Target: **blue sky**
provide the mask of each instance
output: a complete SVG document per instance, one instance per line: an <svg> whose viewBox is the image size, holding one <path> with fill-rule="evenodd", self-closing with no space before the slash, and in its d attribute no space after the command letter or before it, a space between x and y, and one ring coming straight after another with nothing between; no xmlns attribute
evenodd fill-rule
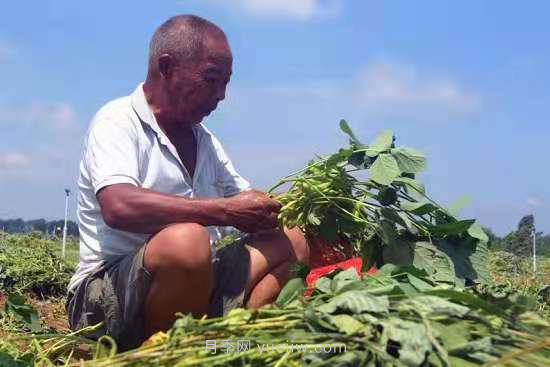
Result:
<svg viewBox="0 0 550 367"><path fill-rule="evenodd" d="M266 188L282 176L298 168L315 154L330 153L346 142L336 124L344 117L366 141L385 128L394 129L399 143L415 147L427 153L430 168L423 177L432 196L446 204L465 193L473 199L462 215L476 217L502 235L512 229L523 214L534 213L540 229L550 233L550 170L548 165L550 138L550 45L549 3L541 0L524 4L495 1L449 1L415 2L355 0L222 0L137 2L133 1L104 1L82 2L53 0L9 2L3 5L0 20L0 218L62 218L64 187L75 189L83 134L94 112L110 99L129 94L145 76L148 43L154 29L167 18L178 13L193 13L214 21L227 32L236 61L227 100L204 123L220 137L238 170L258 188ZM76 199L71 197L71 213L74 218Z"/></svg>

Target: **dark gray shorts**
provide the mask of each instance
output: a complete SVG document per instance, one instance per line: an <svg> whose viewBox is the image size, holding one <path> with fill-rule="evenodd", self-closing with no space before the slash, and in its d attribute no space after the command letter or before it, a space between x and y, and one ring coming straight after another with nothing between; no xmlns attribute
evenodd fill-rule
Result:
<svg viewBox="0 0 550 367"><path fill-rule="evenodd" d="M90 338L96 339L105 334L111 336L115 340L120 351L131 349L140 345L146 338L143 323L143 308L152 280L152 275L143 267L143 261L146 244L136 252L115 261L103 264L99 269L90 275L73 291L69 293L66 306L71 330L77 330L104 322L99 330L84 335ZM250 263L250 257L246 245L249 237L245 236L219 250L214 261L214 286L209 305L208 317L218 317L224 315L231 309L243 306L245 288L249 273Z"/></svg>

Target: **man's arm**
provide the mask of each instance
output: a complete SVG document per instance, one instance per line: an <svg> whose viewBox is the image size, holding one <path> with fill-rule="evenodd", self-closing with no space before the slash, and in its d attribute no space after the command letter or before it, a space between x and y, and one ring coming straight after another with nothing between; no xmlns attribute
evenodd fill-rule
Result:
<svg viewBox="0 0 550 367"><path fill-rule="evenodd" d="M278 202L268 198L265 194L255 190L248 190L229 198L197 199L192 199L161 193L127 184L115 184L101 189L97 194L103 217L107 225L113 228L125 231L139 233L155 233L171 224L191 222L201 224L205 226L215 225L224 226L233 226L245 232L252 233L260 230L273 228L277 226L277 213L280 207Z"/></svg>

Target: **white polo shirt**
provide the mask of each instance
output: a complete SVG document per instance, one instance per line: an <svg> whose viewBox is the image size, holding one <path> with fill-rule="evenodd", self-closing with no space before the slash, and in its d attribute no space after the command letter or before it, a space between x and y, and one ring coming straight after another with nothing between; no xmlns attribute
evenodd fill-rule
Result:
<svg viewBox="0 0 550 367"><path fill-rule="evenodd" d="M195 172L192 179L178 156L176 149L160 128L145 98L141 83L131 95L111 101L99 110L92 121L84 141L84 148L80 164L80 173L78 181L79 192L77 213L80 235L80 263L67 288L71 291L89 274L96 270L103 262L135 251L143 245L151 234L133 233L110 228L104 221L96 195L100 189L113 184L126 183L164 193L191 198L229 197L249 188L249 183L236 172L217 138L200 123L193 128L197 142L197 156ZM220 238L219 228L214 226L207 228L210 234L211 243ZM216 250L212 245L212 255Z"/></svg>

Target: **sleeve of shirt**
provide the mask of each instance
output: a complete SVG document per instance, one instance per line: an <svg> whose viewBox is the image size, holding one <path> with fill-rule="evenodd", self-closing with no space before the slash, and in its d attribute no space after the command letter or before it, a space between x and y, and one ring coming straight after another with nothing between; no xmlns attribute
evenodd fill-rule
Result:
<svg viewBox="0 0 550 367"><path fill-rule="evenodd" d="M94 122L88 136L88 140L86 152L86 161L89 171L91 182L95 193L105 187L115 184L125 183L139 186L138 163L138 144L137 133L133 124L128 118L102 117L96 117L97 121Z"/></svg>
<svg viewBox="0 0 550 367"><path fill-rule="evenodd" d="M250 189L250 183L240 175L236 171L231 161L225 152L221 144L217 139L213 137L214 146L219 162L217 176L223 187L224 197L231 197L243 191Z"/></svg>

